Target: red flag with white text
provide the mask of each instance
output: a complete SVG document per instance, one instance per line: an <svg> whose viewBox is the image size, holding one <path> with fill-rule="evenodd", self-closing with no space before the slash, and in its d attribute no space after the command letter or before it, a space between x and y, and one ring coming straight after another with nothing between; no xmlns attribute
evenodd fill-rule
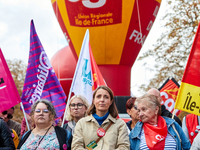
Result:
<svg viewBox="0 0 200 150"><path fill-rule="evenodd" d="M165 82L159 89L162 99L161 105L163 105L163 103L166 107L166 109L167 109L172 113L173 113L176 100L178 94L179 88L180 87L177 81L173 78L169 79L168 78ZM175 115L177 116L179 115L181 111L180 110L176 110Z"/></svg>

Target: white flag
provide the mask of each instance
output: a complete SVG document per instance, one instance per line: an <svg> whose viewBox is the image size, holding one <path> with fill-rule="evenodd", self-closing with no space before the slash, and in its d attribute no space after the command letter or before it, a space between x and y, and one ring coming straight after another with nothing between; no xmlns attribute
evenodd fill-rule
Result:
<svg viewBox="0 0 200 150"><path fill-rule="evenodd" d="M90 104L92 103L92 97L93 93L92 90L93 82L92 71L90 55L89 50L89 30L87 29L82 45L82 46L79 57L75 72L72 83L71 87L71 91L74 92L75 95L82 95L87 99Z"/></svg>

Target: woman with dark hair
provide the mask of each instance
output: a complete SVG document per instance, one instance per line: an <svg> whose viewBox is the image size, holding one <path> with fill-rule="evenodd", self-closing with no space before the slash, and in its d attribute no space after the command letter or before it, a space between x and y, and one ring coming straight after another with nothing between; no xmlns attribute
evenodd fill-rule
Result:
<svg viewBox="0 0 200 150"><path fill-rule="evenodd" d="M105 86L100 86L94 91L93 96L93 100L91 105L89 109L88 110L88 116L81 119L80 119L76 125L73 137L72 145L72 149L74 150L81 149L105 149L103 150L118 149L129 150L130 146L129 142L127 129L126 125L124 121L120 119L117 119L118 113L114 100L114 96L112 91L109 87Z"/></svg>
<svg viewBox="0 0 200 150"><path fill-rule="evenodd" d="M136 97L131 97L131 99L130 97L126 103L126 110L128 114L131 118L131 119L130 121L126 123L129 129L130 132L133 128L134 128L136 124L139 120L139 114L137 108L137 106L135 104Z"/></svg>
<svg viewBox="0 0 200 150"><path fill-rule="evenodd" d="M56 114L56 113L55 109L53 105L50 101L43 99L36 101L32 106L31 112L30 115L32 119L32 123L35 124L35 128L25 133L21 139L19 145L18 144L18 149L22 150L31 149L53 149L70 150L71 148L71 133L68 131L58 126L54 126L54 121Z"/></svg>

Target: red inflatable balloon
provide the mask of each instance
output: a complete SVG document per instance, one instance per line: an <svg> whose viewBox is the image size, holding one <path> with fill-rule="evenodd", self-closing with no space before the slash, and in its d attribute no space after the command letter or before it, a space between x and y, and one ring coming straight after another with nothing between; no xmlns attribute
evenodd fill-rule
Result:
<svg viewBox="0 0 200 150"><path fill-rule="evenodd" d="M76 66L77 61L76 60L76 59L72 53L72 52L69 46L67 46L57 52L51 59L50 61L59 80L66 95L67 97L69 92L71 85L71 84L73 77Z"/></svg>
<svg viewBox="0 0 200 150"><path fill-rule="evenodd" d="M89 29L90 33L90 42L94 57L99 68L107 84L114 92L116 96L126 95L130 95L130 82L131 68L152 26L158 12L160 6L161 0L58 0L51 0L53 8L59 23L76 59L77 60L80 52L82 43L86 30Z"/></svg>

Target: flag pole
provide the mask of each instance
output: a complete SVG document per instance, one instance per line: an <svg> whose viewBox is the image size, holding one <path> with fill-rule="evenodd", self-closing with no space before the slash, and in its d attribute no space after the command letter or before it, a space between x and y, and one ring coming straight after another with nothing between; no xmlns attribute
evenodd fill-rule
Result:
<svg viewBox="0 0 200 150"><path fill-rule="evenodd" d="M64 121L67 113L67 109L69 104L69 102L71 95L71 89L70 87L70 91L68 96L67 103L64 114L61 126L62 128L64 125Z"/></svg>
<svg viewBox="0 0 200 150"><path fill-rule="evenodd" d="M61 127L63 127L65 118L66 116L67 110L69 103L69 102L71 95L72 88L74 84L74 80L75 80L77 75L77 71L80 65L80 60L79 58L78 60L74 75L70 89L70 91L68 97L67 103L63 118L62 122ZM89 30L87 29L85 34L81 49L79 57L80 58L82 57L83 53L83 48L85 44L85 39L87 34L89 34Z"/></svg>
<svg viewBox="0 0 200 150"><path fill-rule="evenodd" d="M175 113L175 109L176 111L175 107L174 110L172 114L172 119L174 119Z"/></svg>
<svg viewBox="0 0 200 150"><path fill-rule="evenodd" d="M22 102L20 102L21 107L25 118L26 123L28 130L30 130L28 122L24 109Z"/></svg>

